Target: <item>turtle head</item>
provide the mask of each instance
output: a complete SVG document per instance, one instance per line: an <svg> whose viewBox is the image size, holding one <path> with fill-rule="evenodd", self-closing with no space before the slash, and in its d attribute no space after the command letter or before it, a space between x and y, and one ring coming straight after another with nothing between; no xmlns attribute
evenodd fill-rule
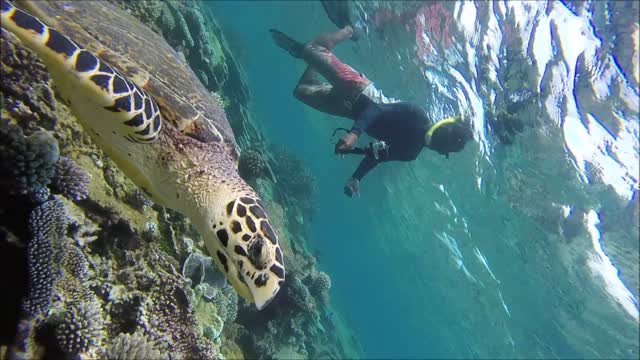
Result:
<svg viewBox="0 0 640 360"><path fill-rule="evenodd" d="M230 201L225 205L224 216L215 218L211 227L214 234L213 238L207 246L217 264L224 272L231 284L242 297L254 303L259 311L271 302L284 282L285 272L282 253L276 236L257 197L241 196Z"/></svg>

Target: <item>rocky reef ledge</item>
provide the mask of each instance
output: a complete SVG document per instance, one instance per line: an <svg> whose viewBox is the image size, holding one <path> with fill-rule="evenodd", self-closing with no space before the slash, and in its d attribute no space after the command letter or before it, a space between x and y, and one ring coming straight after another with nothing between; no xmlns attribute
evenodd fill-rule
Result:
<svg viewBox="0 0 640 360"><path fill-rule="evenodd" d="M182 53L203 84L222 99L241 151L240 173L259 192L280 236L288 270L287 282L272 304L260 312L239 298L202 250L202 239L188 219L175 212L152 203L89 138L54 91L45 66L12 35L3 30L0 39L1 56L0 91L0 257L2 296L0 311L0 358L31 359L44 357L129 359L192 358L212 359L273 358L353 358L363 356L358 344L330 303L331 277L319 268L306 243L313 214L314 178L301 161L283 148L275 148L266 141L248 109L251 96L241 67L234 57L211 9L196 1L148 0L130 2L113 1L157 32Z"/></svg>

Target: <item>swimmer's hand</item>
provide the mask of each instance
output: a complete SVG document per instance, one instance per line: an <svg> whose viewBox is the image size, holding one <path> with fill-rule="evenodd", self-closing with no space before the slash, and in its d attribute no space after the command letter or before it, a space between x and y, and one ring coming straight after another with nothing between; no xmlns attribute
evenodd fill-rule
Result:
<svg viewBox="0 0 640 360"><path fill-rule="evenodd" d="M359 182L356 178L351 178L347 180L347 181L344 188L344 193L349 197L353 197L354 193L355 194L359 196Z"/></svg>
<svg viewBox="0 0 640 360"><path fill-rule="evenodd" d="M356 142L358 138L357 134L353 132L349 132L341 138L338 142L335 147L335 153L338 154L343 153L348 150L352 149Z"/></svg>

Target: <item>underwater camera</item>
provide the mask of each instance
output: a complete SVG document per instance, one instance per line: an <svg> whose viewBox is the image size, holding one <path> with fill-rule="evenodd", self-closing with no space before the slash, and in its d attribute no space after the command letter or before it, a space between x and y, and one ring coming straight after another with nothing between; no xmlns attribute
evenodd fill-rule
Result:
<svg viewBox="0 0 640 360"><path fill-rule="evenodd" d="M368 156L373 156L375 160L382 161L387 160L389 153L389 146L382 140L378 141L370 142L368 146L363 148L361 147L355 147L351 149L343 151L343 154L356 154ZM344 128L336 128L331 137L331 142L335 144L335 136L338 131L342 131L349 132L349 130Z"/></svg>

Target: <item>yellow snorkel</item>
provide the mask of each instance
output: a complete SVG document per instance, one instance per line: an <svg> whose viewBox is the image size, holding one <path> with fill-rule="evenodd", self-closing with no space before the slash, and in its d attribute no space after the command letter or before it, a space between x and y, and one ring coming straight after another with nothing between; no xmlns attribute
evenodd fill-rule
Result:
<svg viewBox="0 0 640 360"><path fill-rule="evenodd" d="M461 120L461 116L457 115L440 120L429 128L425 135L425 146L429 146L431 142L431 139L433 134L437 129L443 125L447 124L451 124Z"/></svg>

